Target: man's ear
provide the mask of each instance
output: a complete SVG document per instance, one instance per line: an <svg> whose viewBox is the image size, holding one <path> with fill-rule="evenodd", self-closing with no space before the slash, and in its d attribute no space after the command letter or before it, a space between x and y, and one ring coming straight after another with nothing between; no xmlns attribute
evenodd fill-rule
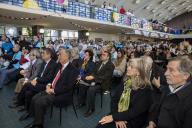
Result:
<svg viewBox="0 0 192 128"><path fill-rule="evenodd" d="M191 75L189 73L185 73L184 76L184 78L186 81L191 80Z"/></svg>

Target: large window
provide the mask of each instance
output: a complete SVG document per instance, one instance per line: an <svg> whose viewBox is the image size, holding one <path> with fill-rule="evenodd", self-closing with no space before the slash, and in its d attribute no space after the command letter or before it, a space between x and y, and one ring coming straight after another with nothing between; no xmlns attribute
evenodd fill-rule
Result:
<svg viewBox="0 0 192 128"><path fill-rule="evenodd" d="M44 40L46 44L49 40L56 41L54 40L58 39L59 34L57 30L45 29L44 34Z"/></svg>
<svg viewBox="0 0 192 128"><path fill-rule="evenodd" d="M63 40L66 39L77 39L78 37L78 32L76 31L69 30L65 30L61 32L61 37Z"/></svg>

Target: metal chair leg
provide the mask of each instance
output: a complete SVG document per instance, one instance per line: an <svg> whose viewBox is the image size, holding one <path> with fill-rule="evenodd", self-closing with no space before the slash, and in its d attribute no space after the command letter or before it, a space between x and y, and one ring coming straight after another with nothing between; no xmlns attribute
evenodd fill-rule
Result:
<svg viewBox="0 0 192 128"><path fill-rule="evenodd" d="M103 96L102 91L100 95L101 95L101 107L102 109L103 97Z"/></svg>
<svg viewBox="0 0 192 128"><path fill-rule="evenodd" d="M60 106L60 127L62 123L62 108Z"/></svg>
<svg viewBox="0 0 192 128"><path fill-rule="evenodd" d="M74 103L72 103L74 112L75 112L76 117L78 120L78 116L76 110Z"/></svg>
<svg viewBox="0 0 192 128"><path fill-rule="evenodd" d="M51 105L51 109L50 118L52 118L53 112L53 105Z"/></svg>

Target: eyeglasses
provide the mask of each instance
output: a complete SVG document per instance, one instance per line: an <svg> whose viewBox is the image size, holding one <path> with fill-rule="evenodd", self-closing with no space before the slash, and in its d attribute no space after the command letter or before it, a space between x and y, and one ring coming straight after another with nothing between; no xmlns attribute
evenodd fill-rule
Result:
<svg viewBox="0 0 192 128"><path fill-rule="evenodd" d="M31 57L36 55L30 54L28 55Z"/></svg>

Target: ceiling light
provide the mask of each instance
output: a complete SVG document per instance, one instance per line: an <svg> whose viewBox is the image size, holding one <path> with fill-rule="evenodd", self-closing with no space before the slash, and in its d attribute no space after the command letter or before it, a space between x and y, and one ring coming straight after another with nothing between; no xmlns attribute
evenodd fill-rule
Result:
<svg viewBox="0 0 192 128"><path fill-rule="evenodd" d="M146 6L143 8L148 10L149 8L150 10L150 5Z"/></svg>
<svg viewBox="0 0 192 128"><path fill-rule="evenodd" d="M173 9L169 11L172 13L176 11Z"/></svg>
<svg viewBox="0 0 192 128"><path fill-rule="evenodd" d="M140 3L140 0L136 0L135 3L138 4Z"/></svg>
<svg viewBox="0 0 192 128"><path fill-rule="evenodd" d="M187 3L184 2L179 3L183 6Z"/></svg>
<svg viewBox="0 0 192 128"><path fill-rule="evenodd" d="M159 3L162 4L162 5L166 3L166 1L164 0Z"/></svg>
<svg viewBox="0 0 192 128"><path fill-rule="evenodd" d="M162 13L159 13L157 16L161 17L162 15Z"/></svg>
<svg viewBox="0 0 192 128"><path fill-rule="evenodd" d="M8 31L8 32L12 37L14 33L14 29L10 28Z"/></svg>
<svg viewBox="0 0 192 128"><path fill-rule="evenodd" d="M44 29L42 28L38 31L42 34L44 33Z"/></svg>
<svg viewBox="0 0 192 128"><path fill-rule="evenodd" d="M86 36L89 36L91 34L88 32L86 32Z"/></svg>
<svg viewBox="0 0 192 128"><path fill-rule="evenodd" d="M154 9L152 9L151 12L155 13L157 11Z"/></svg>

